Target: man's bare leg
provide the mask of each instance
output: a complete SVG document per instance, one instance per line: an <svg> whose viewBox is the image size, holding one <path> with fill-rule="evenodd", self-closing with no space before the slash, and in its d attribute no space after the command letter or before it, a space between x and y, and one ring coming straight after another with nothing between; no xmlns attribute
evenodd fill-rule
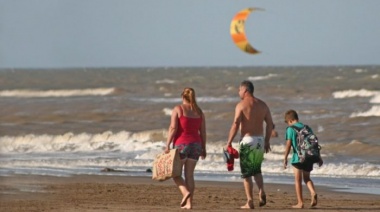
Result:
<svg viewBox="0 0 380 212"><path fill-rule="evenodd" d="M245 191L247 198L247 203L243 206L240 207L243 209L252 209L254 208L253 201L253 186L252 177L246 177L248 178L244 178L244 185Z"/></svg>
<svg viewBox="0 0 380 212"><path fill-rule="evenodd" d="M293 168L295 180L295 188L298 202L297 205L291 206L294 208L303 208L303 204L302 189L302 179L303 171L294 167Z"/></svg>
<svg viewBox="0 0 380 212"><path fill-rule="evenodd" d="M254 175L254 179L258 187L259 191L259 202L260 200L259 206L264 206L266 203L266 195L264 189L264 185L263 178L261 173Z"/></svg>

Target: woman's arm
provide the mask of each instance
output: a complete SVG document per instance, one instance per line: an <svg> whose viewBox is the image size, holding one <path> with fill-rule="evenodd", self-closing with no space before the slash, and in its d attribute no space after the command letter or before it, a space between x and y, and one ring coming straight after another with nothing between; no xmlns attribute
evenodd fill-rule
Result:
<svg viewBox="0 0 380 212"><path fill-rule="evenodd" d="M202 142L202 153L201 155L202 159L205 159L207 155L206 146L206 124L204 115L202 112L202 121L201 125L200 134Z"/></svg>
<svg viewBox="0 0 380 212"><path fill-rule="evenodd" d="M170 145L172 142L177 131L178 127L178 106L176 106L175 108L174 106L171 116L171 122L168 129L168 135L166 144L165 153L168 153L170 149Z"/></svg>

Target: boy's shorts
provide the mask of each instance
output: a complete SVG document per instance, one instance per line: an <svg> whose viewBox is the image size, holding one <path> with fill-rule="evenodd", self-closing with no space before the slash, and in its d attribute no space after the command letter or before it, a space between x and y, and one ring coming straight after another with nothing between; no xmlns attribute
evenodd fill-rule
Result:
<svg viewBox="0 0 380 212"><path fill-rule="evenodd" d="M296 168L307 172L311 172L313 169L313 163L294 163L296 164L291 164Z"/></svg>

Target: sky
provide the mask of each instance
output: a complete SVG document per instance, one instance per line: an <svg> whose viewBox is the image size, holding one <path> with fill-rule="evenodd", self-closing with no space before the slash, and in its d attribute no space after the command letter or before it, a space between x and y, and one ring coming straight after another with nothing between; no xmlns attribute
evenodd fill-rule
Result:
<svg viewBox="0 0 380 212"><path fill-rule="evenodd" d="M60 68L83 67L166 67L263 66L358 65L380 65L380 0L320 0L316 1L294 0L0 0L0 68ZM250 44L262 53L255 55L244 53L233 44L230 34L230 22L237 12L248 7L257 7L265 10L251 13L246 22L246 33Z"/></svg>

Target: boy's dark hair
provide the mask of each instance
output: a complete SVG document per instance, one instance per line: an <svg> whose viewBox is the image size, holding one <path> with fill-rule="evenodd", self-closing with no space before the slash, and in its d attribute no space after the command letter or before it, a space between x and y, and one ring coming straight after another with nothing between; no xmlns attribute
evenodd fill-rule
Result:
<svg viewBox="0 0 380 212"><path fill-rule="evenodd" d="M296 111L294 110L288 110L285 114L285 121L290 121L294 120L298 121L299 119L298 120L298 115Z"/></svg>
<svg viewBox="0 0 380 212"><path fill-rule="evenodd" d="M254 86L253 83L247 80L245 80L241 82L240 86L241 86L245 87L250 94L253 95L254 90Z"/></svg>

